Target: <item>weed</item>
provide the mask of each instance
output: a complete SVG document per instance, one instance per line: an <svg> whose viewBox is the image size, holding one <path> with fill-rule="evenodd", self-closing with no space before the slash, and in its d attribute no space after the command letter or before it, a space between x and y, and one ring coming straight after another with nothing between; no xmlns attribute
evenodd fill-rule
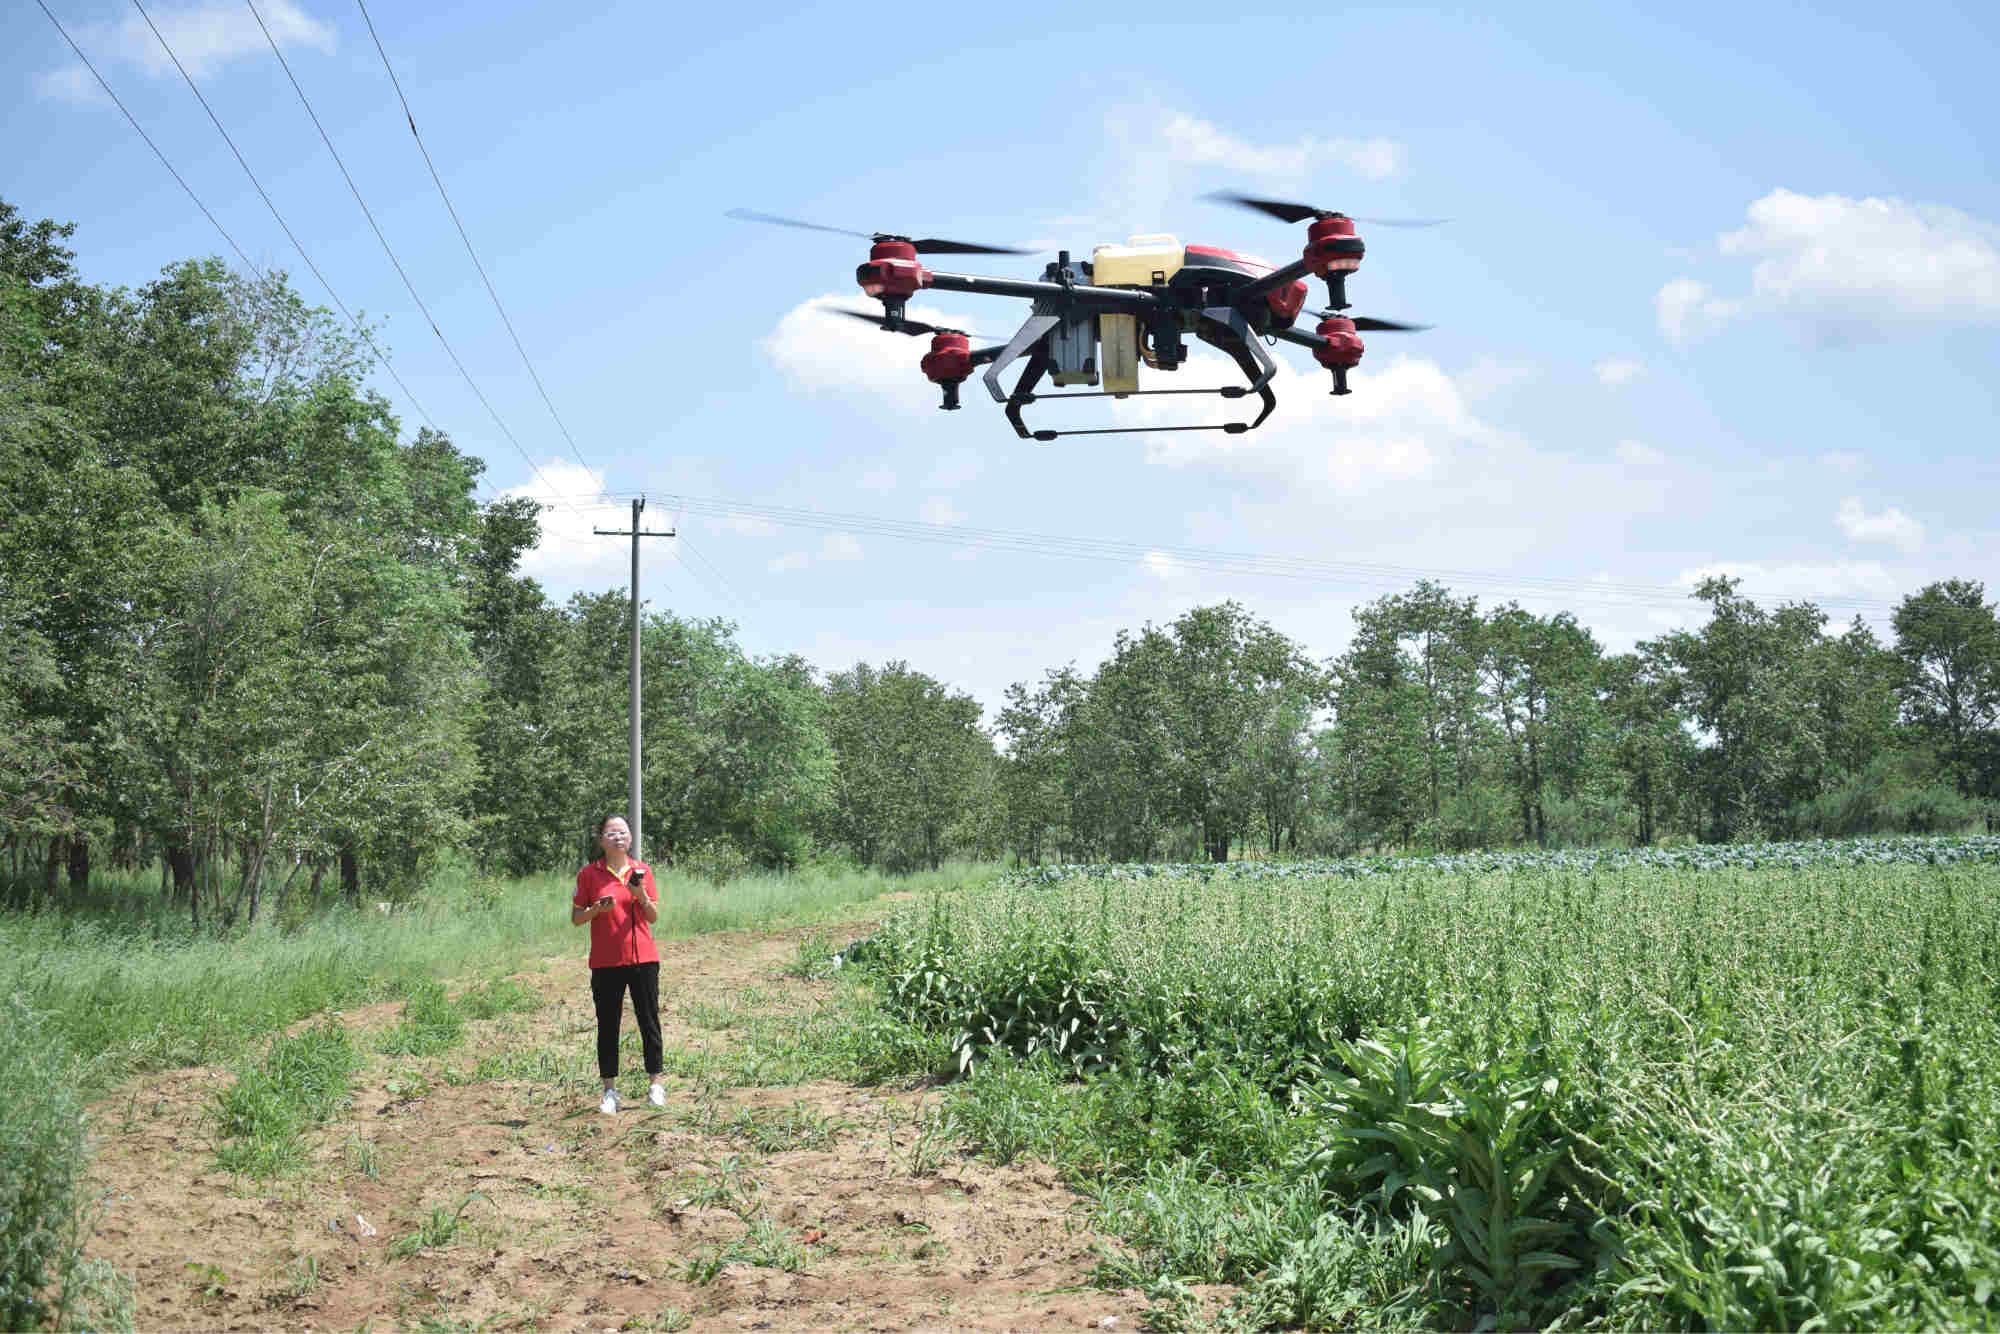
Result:
<svg viewBox="0 0 2000 1334"><path fill-rule="evenodd" d="M406 1258L420 1251L450 1245L457 1235L465 1211L475 1199L488 1200L481 1192L474 1191L468 1193L453 1210L441 1205L435 1206L414 1232L397 1237L389 1246L389 1254L396 1258Z"/></svg>
<svg viewBox="0 0 2000 1334"><path fill-rule="evenodd" d="M825 976L834 969L837 956L831 935L823 930L815 930L799 942L795 958L786 968L786 975L803 980L815 979Z"/></svg>
<svg viewBox="0 0 2000 1334"><path fill-rule="evenodd" d="M380 1179L380 1153L378 1147L373 1141L358 1134L350 1134L343 1143L343 1156L349 1170L371 1179Z"/></svg>
<svg viewBox="0 0 2000 1334"><path fill-rule="evenodd" d="M712 1168L711 1174L694 1187L681 1203L681 1207L718 1207L746 1218L761 1209L760 1187L755 1180L744 1175L741 1157L730 1155L717 1162L703 1164Z"/></svg>
<svg viewBox="0 0 2000 1334"><path fill-rule="evenodd" d="M316 1256L303 1255L296 1258L282 1270L285 1281L279 1292L281 1299L295 1302L309 1296L318 1286L321 1278L319 1261Z"/></svg>
<svg viewBox="0 0 2000 1334"><path fill-rule="evenodd" d="M417 985L404 1004L401 1022L382 1039L378 1047L384 1054L414 1056L430 1055L449 1049L460 1041L466 1019L464 1012L447 995L442 982L427 980Z"/></svg>
<svg viewBox="0 0 2000 1334"><path fill-rule="evenodd" d="M800 1100L783 1109L759 1111L747 1107L740 1110L734 1118L719 1127L721 1133L747 1143L760 1153L766 1154L789 1150L822 1148L832 1143L848 1123L836 1117L816 1113Z"/></svg>
<svg viewBox="0 0 2000 1334"><path fill-rule="evenodd" d="M510 979L501 979L483 983L464 992L458 999L458 1008L467 1019L482 1020L538 1008L541 1002L539 997L532 989Z"/></svg>
<svg viewBox="0 0 2000 1334"><path fill-rule="evenodd" d="M804 1270L809 1258L809 1249L769 1217L761 1216L749 1220L747 1233L732 1248L732 1256L758 1267L796 1273Z"/></svg>
<svg viewBox="0 0 2000 1334"><path fill-rule="evenodd" d="M230 1280L224 1270L212 1263L189 1261L183 1267L188 1274L190 1282L200 1296L209 1300L216 1300L226 1296Z"/></svg>
<svg viewBox="0 0 2000 1334"><path fill-rule="evenodd" d="M260 1178L282 1175L300 1169L307 1159L301 1131L332 1118L349 1101L348 1084L360 1061L345 1030L332 1021L291 1038L280 1037L270 1044L262 1060L240 1068L235 1082L216 1096L210 1108L218 1129L217 1160L225 1169Z"/></svg>
<svg viewBox="0 0 2000 1334"><path fill-rule="evenodd" d="M714 1282L720 1275L723 1269L734 1257L727 1248L711 1245L699 1247L689 1255L683 1266L682 1273L683 1282L699 1286Z"/></svg>

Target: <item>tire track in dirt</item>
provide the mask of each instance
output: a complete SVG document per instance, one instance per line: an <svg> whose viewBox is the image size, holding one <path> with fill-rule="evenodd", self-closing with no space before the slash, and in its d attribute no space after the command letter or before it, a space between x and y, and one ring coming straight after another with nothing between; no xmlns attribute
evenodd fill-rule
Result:
<svg viewBox="0 0 2000 1334"><path fill-rule="evenodd" d="M134 1277L139 1329L722 1330L1136 1329L1146 1303L1137 1292L1099 1292L1087 1282L1098 1244L1054 1168L1022 1161L1000 1168L941 1151L920 1125L937 1092L816 1080L777 1085L750 1081L732 1061L748 1025L809 1019L834 999L837 984L787 974L808 929L719 933L661 945L663 1026L670 1071L666 1109L645 1107L637 1059L625 1060L626 1112L598 1115L587 972L581 957L550 959L513 977L540 998L534 1010L468 1025L463 1043L432 1059L369 1055L346 1116L312 1135L311 1166L298 1176L260 1183L217 1169L208 1104L232 1076L219 1067L140 1076L95 1106L92 1176L104 1208L87 1252ZM401 1009L391 1003L340 1014L369 1053ZM439 1245L415 1248L421 1227L459 1211L455 1231ZM867 934L872 918L832 927L836 936Z"/></svg>

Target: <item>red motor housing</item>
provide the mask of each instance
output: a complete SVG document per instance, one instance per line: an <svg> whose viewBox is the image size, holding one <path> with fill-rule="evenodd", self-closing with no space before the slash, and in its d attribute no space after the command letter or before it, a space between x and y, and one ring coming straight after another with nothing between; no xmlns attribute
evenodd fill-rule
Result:
<svg viewBox="0 0 2000 1334"><path fill-rule="evenodd" d="M968 335L950 331L941 331L933 335L929 352L922 358L921 369L932 382L940 384L954 384L967 379L973 369L970 352L970 340Z"/></svg>
<svg viewBox="0 0 2000 1334"><path fill-rule="evenodd" d="M1330 370L1347 370L1358 365L1364 353L1363 341L1356 332L1354 320L1345 317L1334 316L1323 319L1317 326L1315 331L1326 340L1325 345L1313 347L1314 358L1324 367Z"/></svg>
<svg viewBox="0 0 2000 1334"><path fill-rule="evenodd" d="M1356 232L1353 220L1340 213L1313 221L1308 230L1308 240L1302 255L1314 274L1323 279L1357 270L1365 253L1365 245Z"/></svg>
<svg viewBox="0 0 2000 1334"><path fill-rule="evenodd" d="M1325 340L1324 344L1313 348L1315 359L1333 374L1334 386L1331 392L1336 396L1349 394L1347 373L1360 362L1365 348L1352 319L1338 316L1328 316L1317 325L1316 332Z"/></svg>
<svg viewBox="0 0 2000 1334"><path fill-rule="evenodd" d="M914 246L909 241L883 240L872 245L870 260L857 268L855 277L866 295L900 303L929 284L930 275L917 260Z"/></svg>
<svg viewBox="0 0 2000 1334"><path fill-rule="evenodd" d="M1273 316L1273 326L1288 327L1296 318L1305 304L1307 289L1305 281L1298 281L1274 289L1266 294L1266 303Z"/></svg>

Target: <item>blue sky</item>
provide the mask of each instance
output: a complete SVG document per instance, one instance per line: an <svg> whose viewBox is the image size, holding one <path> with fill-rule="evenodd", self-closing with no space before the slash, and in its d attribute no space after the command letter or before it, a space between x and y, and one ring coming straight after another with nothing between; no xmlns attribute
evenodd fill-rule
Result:
<svg viewBox="0 0 2000 1334"><path fill-rule="evenodd" d="M1895 600L1940 577L1977 577L2000 595L2000 95L2000 10L1990 5L1540 5L1482 18L1452 8L1279 6L974 10L956 18L820 7L686 10L654 4L373 5L370 12L448 190L575 448L544 405L433 187L358 7L349 0L259 0L259 8L436 322L521 446L509 443L433 337L374 238L245 4L148 6L303 245L349 307L383 319L396 370L432 418L490 464L488 491L562 495L528 567L555 595L624 585L627 548L588 530L624 525L626 496L645 492L649 526L678 522L687 542L648 544L645 595L655 607L732 619L753 653L800 652L826 670L899 657L995 704L1009 682L1103 659L1116 632L1232 596L1321 656L1345 646L1355 606L1429 575L1490 604L1573 610L1612 650L1696 618L1682 594L1707 570L1733 571L1761 601L1805 596L1884 633ZM1436 324L1428 334L1373 334L1352 395L1335 399L1303 350L1280 346L1279 410L1261 431L1017 440L976 382L948 415L915 366L925 344L824 315L827 302L854 306L862 242L729 220L742 207L855 228L1087 251L1143 231L1289 260L1304 231L1201 199L1218 188L1304 201L1361 215L1449 218L1434 230L1371 229L1351 312ZM227 249L33 4L0 15L7 104L0 191L27 216L70 220L86 277L136 286L176 259ZM147 131L252 259L286 269L310 300L328 302L134 9L98 0L46 0ZM1026 312L1021 302L922 295L911 313L1006 335ZM1204 420L1199 399L1072 405L1076 425ZM1104 540L1106 559L1074 559L985 540L972 529ZM1222 569L1200 549L1288 558L1283 577ZM940 260L938 268L1033 277L1038 257ZM786 507L893 522L774 523L746 507ZM394 384L377 376L412 433L422 420Z"/></svg>

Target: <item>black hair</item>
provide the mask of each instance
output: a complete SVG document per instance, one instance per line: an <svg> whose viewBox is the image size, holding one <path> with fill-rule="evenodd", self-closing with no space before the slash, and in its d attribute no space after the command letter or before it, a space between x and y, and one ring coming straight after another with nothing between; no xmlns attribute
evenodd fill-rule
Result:
<svg viewBox="0 0 2000 1334"><path fill-rule="evenodd" d="M597 836L601 837L604 832L605 828L613 818L627 824L629 832L630 826L630 821L623 813L613 812L603 816L596 827Z"/></svg>

